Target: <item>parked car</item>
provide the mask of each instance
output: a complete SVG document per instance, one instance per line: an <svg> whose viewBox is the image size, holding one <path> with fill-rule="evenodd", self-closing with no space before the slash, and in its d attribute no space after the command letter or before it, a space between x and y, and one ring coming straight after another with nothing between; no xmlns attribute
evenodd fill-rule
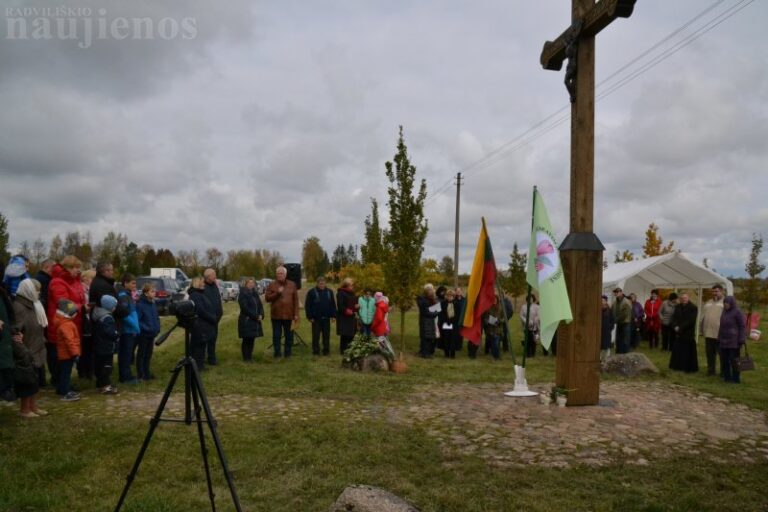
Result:
<svg viewBox="0 0 768 512"><path fill-rule="evenodd" d="M238 299L239 293L240 288L238 283L230 281L221 281L220 285L222 300L226 302L236 300Z"/></svg>
<svg viewBox="0 0 768 512"><path fill-rule="evenodd" d="M141 290L145 283L150 283L154 285L156 292L156 296L155 300L160 314L167 314L172 303L179 302L186 300L187 296L185 292L180 288L178 283L175 279L168 277L159 277L143 276L136 279L137 285L137 289Z"/></svg>

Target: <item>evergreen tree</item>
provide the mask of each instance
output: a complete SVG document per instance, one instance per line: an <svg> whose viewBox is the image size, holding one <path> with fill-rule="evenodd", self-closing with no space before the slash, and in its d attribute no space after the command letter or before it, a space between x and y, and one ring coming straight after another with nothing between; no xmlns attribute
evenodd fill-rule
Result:
<svg viewBox="0 0 768 512"><path fill-rule="evenodd" d="M371 263L381 264L385 258L385 251L383 241L383 233L380 227L378 211L378 204L375 198L371 198L372 208L372 212L365 220L365 243L360 247L363 265L367 265Z"/></svg>
<svg viewBox="0 0 768 512"><path fill-rule="evenodd" d="M340 244L334 250L331 261L331 265L333 272L338 273L342 267L347 266L350 262L348 258L348 253L344 246Z"/></svg>
<svg viewBox="0 0 768 512"><path fill-rule="evenodd" d="M400 311L400 327L401 349L404 352L405 334L405 312L412 307L415 295L418 293L420 265L429 223L424 217L424 202L426 198L426 182L422 179L417 191L414 190L416 169L410 162L403 136L403 130L401 125L397 145L397 152L394 157L394 164L389 161L385 163L386 175L390 184L388 188L389 228L384 238L384 245L388 255L383 264L390 304L395 305Z"/></svg>
<svg viewBox="0 0 768 512"><path fill-rule="evenodd" d="M8 221L6 217L0 211L0 259L3 263L7 263L10 259L10 255L8 251L9 241L8 225Z"/></svg>

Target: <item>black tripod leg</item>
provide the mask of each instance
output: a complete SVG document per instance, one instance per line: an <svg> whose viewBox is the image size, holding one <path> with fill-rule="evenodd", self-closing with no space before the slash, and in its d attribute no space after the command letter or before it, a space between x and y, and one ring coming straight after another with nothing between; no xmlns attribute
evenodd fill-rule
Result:
<svg viewBox="0 0 768 512"><path fill-rule="evenodd" d="M193 375L191 380L196 394L199 398L206 416L206 422L210 430L224 473L235 507L238 512L242 512L242 510L233 481L232 475L229 469L221 442L216 430L216 424L211 411L204 388L203 383L196 365L194 362L191 364Z"/></svg>
<svg viewBox="0 0 768 512"><path fill-rule="evenodd" d="M167 386L161 401L154 416L150 421L150 426L139 453L129 474L127 480L115 509L115 512L119 512L140 465L144 455L148 447L153 434L160 420L163 411L165 407L179 375L183 368L181 361L174 369L170 380Z"/></svg>
<svg viewBox="0 0 768 512"><path fill-rule="evenodd" d="M208 458L208 452L205 441L205 437L202 422L200 401L198 395L198 390L197 386L191 386L191 396L194 407L194 414L197 425L201 451L205 472L210 502L211 502L212 511L215 512L215 495L212 483Z"/></svg>

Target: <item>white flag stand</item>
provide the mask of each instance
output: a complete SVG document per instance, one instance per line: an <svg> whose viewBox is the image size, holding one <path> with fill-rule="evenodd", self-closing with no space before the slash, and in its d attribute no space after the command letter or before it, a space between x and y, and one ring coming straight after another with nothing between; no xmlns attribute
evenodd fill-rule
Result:
<svg viewBox="0 0 768 512"><path fill-rule="evenodd" d="M529 390L525 376L525 368L516 364L514 367L516 377L513 390L503 393L507 396L514 397L530 397L537 396L539 393Z"/></svg>

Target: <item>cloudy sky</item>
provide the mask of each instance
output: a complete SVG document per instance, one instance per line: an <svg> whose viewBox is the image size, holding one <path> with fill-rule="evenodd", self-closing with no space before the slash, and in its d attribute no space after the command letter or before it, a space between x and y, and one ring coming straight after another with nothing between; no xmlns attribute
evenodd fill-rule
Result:
<svg viewBox="0 0 768 512"><path fill-rule="evenodd" d="M11 1L0 10L0 98L0 209L9 219L13 244L75 229L91 231L97 241L109 230L125 232L133 241L177 249L276 248L289 260L299 260L303 239L316 234L329 254L338 243L361 243L371 196L386 202L384 162L394 156L398 125L403 125L412 161L428 185L429 233L424 257L453 255L455 189L452 176L463 171L460 269L469 269L481 218L485 215L499 265L506 265L513 243L528 245L532 185L538 185L561 240L568 231L569 143L568 103L562 72L544 71L538 63L542 43L559 35L569 23L569 2L532 0L316 1L139 1ZM698 262L705 257L723 274L742 275L753 231L768 235L768 36L764 28L768 7L766 0L638 0L633 17L616 21L598 36L596 68L599 95L609 93L596 103L596 168L595 229L611 257L618 248L640 252L646 226L655 221L662 235Z"/></svg>

